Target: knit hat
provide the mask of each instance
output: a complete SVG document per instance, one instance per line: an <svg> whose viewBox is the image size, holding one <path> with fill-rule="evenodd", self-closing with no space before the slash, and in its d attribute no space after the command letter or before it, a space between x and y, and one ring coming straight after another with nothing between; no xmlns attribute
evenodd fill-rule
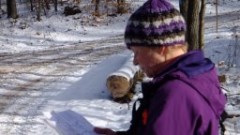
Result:
<svg viewBox="0 0 240 135"><path fill-rule="evenodd" d="M130 16L125 32L125 42L128 48L131 46L148 46L152 47L167 46L178 44L185 43L185 37L186 25L184 20L182 16L178 10L174 8L175 7L165 0L149 0L146 2Z"/></svg>

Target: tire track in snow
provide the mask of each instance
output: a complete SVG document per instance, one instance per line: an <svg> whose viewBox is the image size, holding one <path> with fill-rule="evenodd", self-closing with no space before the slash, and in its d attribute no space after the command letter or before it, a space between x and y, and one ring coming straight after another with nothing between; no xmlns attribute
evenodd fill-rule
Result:
<svg viewBox="0 0 240 135"><path fill-rule="evenodd" d="M119 53L125 49L122 41L122 35L118 37L114 37L106 40L101 40L70 45L54 47L46 50L34 51L28 51L16 53L8 53L0 54L0 77L1 75L0 83L2 84L0 88L0 125L1 125L0 130L1 134L24 134L29 132L29 128L41 123L33 121L39 114L41 108L44 104L46 99L44 96L52 93L48 87L58 81L70 76L74 78L79 77L73 74L75 72L87 67L92 64L96 64L108 56L114 54Z"/></svg>
<svg viewBox="0 0 240 135"><path fill-rule="evenodd" d="M218 28L220 29L224 27L229 28L234 27L235 25L240 23L240 10L236 11L234 11L226 13L220 14L218 16L218 23L219 27ZM204 18L205 24L205 29L210 31L211 32L210 28L211 29L213 29L213 31L216 27L216 16L207 16Z"/></svg>

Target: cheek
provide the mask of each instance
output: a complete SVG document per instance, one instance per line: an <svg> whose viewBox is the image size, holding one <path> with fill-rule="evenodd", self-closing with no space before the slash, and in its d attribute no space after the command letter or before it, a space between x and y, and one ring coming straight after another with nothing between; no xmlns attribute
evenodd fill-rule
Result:
<svg viewBox="0 0 240 135"><path fill-rule="evenodd" d="M161 66L164 61L165 60L158 58L154 57L150 57L152 58L145 59L144 63L142 64L143 66L142 67L146 69L144 70L154 71L158 69L159 67L160 66Z"/></svg>
<svg viewBox="0 0 240 135"><path fill-rule="evenodd" d="M157 66L157 62L151 59L152 60L148 59L146 62L146 66L150 68L155 66L156 64Z"/></svg>
<svg viewBox="0 0 240 135"><path fill-rule="evenodd" d="M148 56L139 58L140 59L139 62L140 66L147 68L149 68L155 65L156 64L152 58L150 57L146 57Z"/></svg>

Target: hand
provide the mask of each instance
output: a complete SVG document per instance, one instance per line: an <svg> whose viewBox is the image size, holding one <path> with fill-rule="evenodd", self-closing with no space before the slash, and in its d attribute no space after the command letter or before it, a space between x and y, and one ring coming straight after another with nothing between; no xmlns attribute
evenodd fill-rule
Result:
<svg viewBox="0 0 240 135"><path fill-rule="evenodd" d="M103 128L95 127L94 130L95 132L101 135L117 135L116 132L115 132L112 130L108 128Z"/></svg>

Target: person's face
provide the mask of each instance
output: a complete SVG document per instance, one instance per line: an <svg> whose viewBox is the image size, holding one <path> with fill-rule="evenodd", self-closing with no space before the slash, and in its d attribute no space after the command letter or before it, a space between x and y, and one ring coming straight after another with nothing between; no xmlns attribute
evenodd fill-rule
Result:
<svg viewBox="0 0 240 135"><path fill-rule="evenodd" d="M163 67L162 66L165 61L165 56L163 54L162 48L155 48L143 47L135 46L137 47L133 47L129 48L133 51L134 55L134 59L133 62L135 65L139 65L143 72L145 72L148 77L153 77L160 72Z"/></svg>

